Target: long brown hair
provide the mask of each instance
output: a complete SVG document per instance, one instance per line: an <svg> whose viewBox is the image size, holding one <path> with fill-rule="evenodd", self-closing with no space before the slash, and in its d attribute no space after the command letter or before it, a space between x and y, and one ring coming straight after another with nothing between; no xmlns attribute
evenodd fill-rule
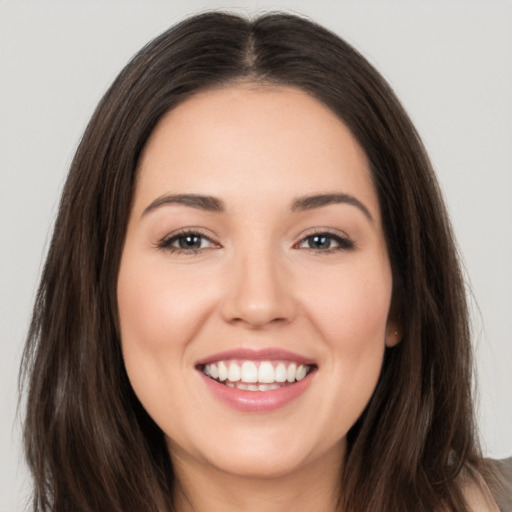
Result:
<svg viewBox="0 0 512 512"><path fill-rule="evenodd" d="M27 459L35 480L34 511L172 511L173 472L163 435L134 396L124 369L117 326L116 282L140 153L159 120L168 111L198 91L244 81L290 85L301 88L325 104L344 121L367 154L379 200L394 282L394 306L403 326L403 342L387 350L379 383L367 408L348 434L348 449L340 485L345 512L384 512L448 510L466 511L458 476L464 471L483 468L476 441L472 405L471 350L465 292L451 229L436 180L417 132L387 83L357 51L331 32L306 19L286 14L270 14L250 20L232 14L212 12L189 18L153 40L130 61L101 100L80 143L65 186L38 294L25 350L21 376L28 389L24 436Z"/></svg>

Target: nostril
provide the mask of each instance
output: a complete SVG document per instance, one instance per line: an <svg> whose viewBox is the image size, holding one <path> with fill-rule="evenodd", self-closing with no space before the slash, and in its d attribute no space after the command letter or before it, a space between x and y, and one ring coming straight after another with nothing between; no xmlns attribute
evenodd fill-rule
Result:
<svg viewBox="0 0 512 512"><path fill-rule="evenodd" d="M245 325L249 329L253 330L260 329L270 326L275 326L288 323L288 319L284 317L270 318L272 319L262 318L258 318L254 317L249 318L245 317L246 318L238 317L232 318L229 322L234 325Z"/></svg>
<svg viewBox="0 0 512 512"><path fill-rule="evenodd" d="M285 324L295 315L295 301L290 292L289 285L282 282L283 274L274 268L274 264L270 264L261 271L262 262L252 260L244 263L244 268L233 269L233 280L227 283L221 307L221 312L224 319L232 325L243 324L250 328L260 328L264 326Z"/></svg>

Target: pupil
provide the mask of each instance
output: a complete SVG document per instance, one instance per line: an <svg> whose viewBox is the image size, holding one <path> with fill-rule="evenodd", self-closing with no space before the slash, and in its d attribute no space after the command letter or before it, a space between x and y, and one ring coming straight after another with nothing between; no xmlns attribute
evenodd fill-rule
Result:
<svg viewBox="0 0 512 512"><path fill-rule="evenodd" d="M319 248L326 249L330 247L330 239L325 236L319 235L314 235L311 240L312 244L315 248Z"/></svg>
<svg viewBox="0 0 512 512"><path fill-rule="evenodd" d="M196 235L188 235L181 237L179 240L179 244L180 248L185 249L198 249L200 246L200 237Z"/></svg>

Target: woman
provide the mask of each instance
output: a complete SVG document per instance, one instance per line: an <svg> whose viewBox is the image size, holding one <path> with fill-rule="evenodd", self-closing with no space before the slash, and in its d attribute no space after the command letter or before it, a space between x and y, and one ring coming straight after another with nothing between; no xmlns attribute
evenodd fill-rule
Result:
<svg viewBox="0 0 512 512"><path fill-rule="evenodd" d="M304 19L287 15L267 15L250 22L234 15L209 13L186 20L154 40L129 63L100 102L77 151L62 198L26 348L24 366L29 384L25 436L27 458L35 479L34 510L151 510L248 510L387 511L498 510L485 481L492 483L491 468L481 457L475 436L471 394L471 356L464 288L449 224L433 172L416 132L388 85L354 49L326 30Z"/></svg>

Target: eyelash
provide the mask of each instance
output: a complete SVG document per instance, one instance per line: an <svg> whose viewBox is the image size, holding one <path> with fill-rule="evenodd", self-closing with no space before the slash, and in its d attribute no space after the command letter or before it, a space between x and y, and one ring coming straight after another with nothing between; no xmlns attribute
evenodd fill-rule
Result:
<svg viewBox="0 0 512 512"><path fill-rule="evenodd" d="M163 249L172 253L190 255L194 255L208 248L200 248L187 249L173 246L172 244L187 237L196 237L209 242L214 246L221 247L217 244L208 236L196 229L184 229L161 240L157 245L158 249Z"/></svg>
<svg viewBox="0 0 512 512"><path fill-rule="evenodd" d="M173 234L163 239L157 244L157 248L165 250L173 254L195 255L204 250L220 246L208 236L195 229L186 229ZM309 247L302 247L311 252L321 255L329 254L337 252L348 251L355 249L355 245L349 237L337 234L324 230L318 230L308 234L292 247L300 249L302 244L313 239L315 237L324 238L335 242L337 246L324 249L316 249ZM188 248L176 247L172 245L182 239L188 237L196 237L203 241L207 241L213 246L211 247Z"/></svg>
<svg viewBox="0 0 512 512"><path fill-rule="evenodd" d="M326 249L303 248L309 251L316 253L320 255L331 254L337 252L349 251L355 249L356 247L353 241L346 235L342 235L326 230L319 229L308 234L299 241L299 242L293 246L299 248L301 244L316 237L328 239L336 243L338 247L330 247Z"/></svg>

